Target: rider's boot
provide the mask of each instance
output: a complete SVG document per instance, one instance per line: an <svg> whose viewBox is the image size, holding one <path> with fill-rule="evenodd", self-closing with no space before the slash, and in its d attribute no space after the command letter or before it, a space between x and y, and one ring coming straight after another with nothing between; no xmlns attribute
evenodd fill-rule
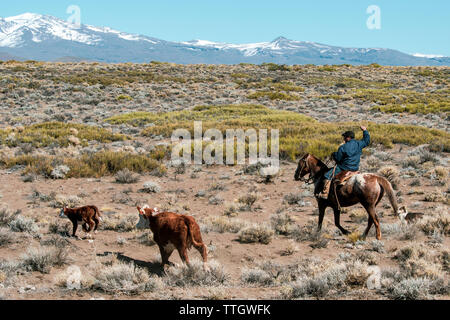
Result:
<svg viewBox="0 0 450 320"><path fill-rule="evenodd" d="M329 194L331 186L332 181L330 180L325 180L325 183L323 191L318 195L318 198L325 199L325 200L328 199Z"/></svg>

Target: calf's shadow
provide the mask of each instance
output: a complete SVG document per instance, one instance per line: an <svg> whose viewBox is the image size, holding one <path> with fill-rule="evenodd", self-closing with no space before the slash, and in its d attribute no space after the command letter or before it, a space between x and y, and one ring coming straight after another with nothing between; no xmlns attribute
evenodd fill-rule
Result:
<svg viewBox="0 0 450 320"><path fill-rule="evenodd" d="M117 253L109 252L105 252L102 254L97 254L97 256L101 256L103 257L114 254L116 255L118 260L122 262L129 263L133 263L139 267L147 269L147 270L150 274L154 274L160 276L160 277L164 275L164 270L162 264L158 262L153 262L145 261L134 259L123 254L124 253L115 252Z"/></svg>

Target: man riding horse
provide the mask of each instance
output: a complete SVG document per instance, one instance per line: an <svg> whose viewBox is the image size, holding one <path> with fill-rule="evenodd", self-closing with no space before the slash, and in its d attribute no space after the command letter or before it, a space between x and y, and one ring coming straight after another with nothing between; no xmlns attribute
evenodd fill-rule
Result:
<svg viewBox="0 0 450 320"><path fill-rule="evenodd" d="M368 213L368 224L362 238L366 238L372 226L375 225L376 229L376 238L381 241L381 234L380 221L376 212L377 207L383 198L384 194L386 194L396 216L400 216L400 211L394 190L390 182L385 178L375 174L367 173L358 173L353 174L348 171L358 171L360 164L360 158L362 154L362 150L370 144L370 135L366 128L362 126L364 137L361 141L354 140L355 136L354 132L346 132L344 135L345 142L333 156L337 164L336 169L331 169L323 162L320 159L309 153L303 156L299 161L294 177L295 181L301 181L307 184L314 183L314 193L318 202L319 216L318 231L322 230L322 225L327 208L330 207L333 209L336 227L345 235L351 233L340 225L340 221L341 209L353 206L360 203ZM343 172L336 177L341 183L335 185L334 192L329 193L332 180L336 172ZM309 174L309 179L305 177Z"/></svg>
<svg viewBox="0 0 450 320"><path fill-rule="evenodd" d="M328 199L332 181L341 171L358 171L360 166L360 159L362 154L362 150L370 145L370 135L366 127L362 126L360 127L363 132L363 140L355 140L355 133L352 131L348 131L343 134L344 144L340 146L338 152L333 153L332 157L338 165L324 174L326 180L323 191L317 196L322 199Z"/></svg>

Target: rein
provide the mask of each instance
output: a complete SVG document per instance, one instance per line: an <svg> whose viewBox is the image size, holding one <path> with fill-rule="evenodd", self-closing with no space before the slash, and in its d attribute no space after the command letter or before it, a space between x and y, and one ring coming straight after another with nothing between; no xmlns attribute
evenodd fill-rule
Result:
<svg viewBox="0 0 450 320"><path fill-rule="evenodd" d="M300 178L300 181L305 183L309 185L313 184L316 176L320 171L317 173L313 175L312 174L311 170L309 167L307 162L306 159L305 159L300 170L300 174L306 168L310 169L309 178L308 179L302 178ZM331 161L331 159L329 159L325 165L327 168L328 166L328 165Z"/></svg>

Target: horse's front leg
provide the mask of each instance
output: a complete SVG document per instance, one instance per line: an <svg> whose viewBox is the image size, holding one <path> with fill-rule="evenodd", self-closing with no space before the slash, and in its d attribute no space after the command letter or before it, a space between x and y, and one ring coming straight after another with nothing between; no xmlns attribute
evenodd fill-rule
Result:
<svg viewBox="0 0 450 320"><path fill-rule="evenodd" d="M322 229L322 226L326 210L327 206L324 202L323 200L319 200L318 204L319 212L319 216L318 231L319 233Z"/></svg>
<svg viewBox="0 0 450 320"><path fill-rule="evenodd" d="M350 232L342 227L340 223L340 215L341 213L339 209L337 208L333 208L334 212L335 222L336 227L345 235L351 234L350 233Z"/></svg>

